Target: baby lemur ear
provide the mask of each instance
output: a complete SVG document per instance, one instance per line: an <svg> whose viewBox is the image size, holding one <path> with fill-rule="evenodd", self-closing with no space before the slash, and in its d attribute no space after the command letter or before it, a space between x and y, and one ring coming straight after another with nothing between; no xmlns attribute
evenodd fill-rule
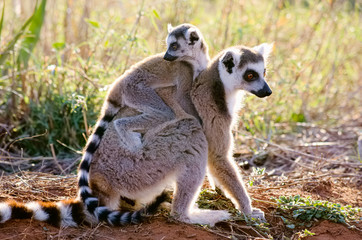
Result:
<svg viewBox="0 0 362 240"><path fill-rule="evenodd" d="M193 45L194 45L196 41L197 42L199 39L199 37L196 31L192 31L190 34L190 43L188 44Z"/></svg>
<svg viewBox="0 0 362 240"><path fill-rule="evenodd" d="M253 47L254 50L258 52L262 55L263 55L264 59L267 60L271 52L273 51L274 43L263 43L257 46Z"/></svg>
<svg viewBox="0 0 362 240"><path fill-rule="evenodd" d="M227 51L227 52L223 54L220 60L223 64L225 67L227 72L230 74L232 73L232 70L235 65L235 60L232 52L231 51Z"/></svg>
<svg viewBox="0 0 362 240"><path fill-rule="evenodd" d="M173 29L173 28L171 24L170 23L167 25L168 33L170 33Z"/></svg>

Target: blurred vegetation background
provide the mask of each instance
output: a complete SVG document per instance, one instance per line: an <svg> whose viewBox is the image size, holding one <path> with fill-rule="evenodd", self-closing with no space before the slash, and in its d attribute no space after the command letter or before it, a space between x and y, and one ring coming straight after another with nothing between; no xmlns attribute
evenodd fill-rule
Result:
<svg viewBox="0 0 362 240"><path fill-rule="evenodd" d="M240 116L239 133L269 140L287 131L297 132L299 123L314 124L326 127L341 127L351 125L362 127L362 108L361 104L362 80L361 58L362 54L361 2L352 0L278 0L274 1L262 0L249 1L243 0L199 0L155 0L151 1L95 0L3 0L0 4L1 11L0 28L0 155L13 154L20 156L50 156L52 145L58 156L79 153L84 145L98 116L108 86L131 65L145 57L165 50L165 38L167 34L167 23L177 24L188 22L200 28L209 45L211 57L228 46L240 44L251 46L264 42L275 42L275 48L269 64L268 79L274 94L265 100L249 95Z"/></svg>

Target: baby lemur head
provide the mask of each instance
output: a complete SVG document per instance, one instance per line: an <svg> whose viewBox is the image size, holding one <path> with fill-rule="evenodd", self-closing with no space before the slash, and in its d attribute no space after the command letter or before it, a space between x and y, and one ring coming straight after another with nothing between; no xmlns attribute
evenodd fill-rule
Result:
<svg viewBox="0 0 362 240"><path fill-rule="evenodd" d="M229 48L224 51L219 59L218 67L221 80L222 80L226 91L233 92L236 90L244 90L254 94L259 97L263 98L272 94L272 92L265 80L266 74L266 70L265 63L272 49L273 44L263 43L263 44L250 48L243 46L237 46Z"/></svg>
<svg viewBox="0 0 362 240"><path fill-rule="evenodd" d="M167 50L163 58L168 61L184 61L189 63L197 70L201 71L206 68L209 60L208 52L208 48L206 43L203 38L202 34L198 28L190 24L183 24L173 27L169 23L168 28L169 33L166 39L167 46Z"/></svg>

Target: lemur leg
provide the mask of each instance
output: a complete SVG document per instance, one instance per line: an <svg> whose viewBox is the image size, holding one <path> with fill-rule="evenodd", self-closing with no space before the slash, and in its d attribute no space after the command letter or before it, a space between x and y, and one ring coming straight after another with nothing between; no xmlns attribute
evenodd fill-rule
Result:
<svg viewBox="0 0 362 240"><path fill-rule="evenodd" d="M230 155L229 157L222 156L216 156L212 154L209 154L208 165L209 172L211 175L217 186L221 188L224 192L232 201L236 207L246 215L263 220L265 220L264 213L260 210L256 208L252 208L251 200L247 192L237 165Z"/></svg>
<svg viewBox="0 0 362 240"><path fill-rule="evenodd" d="M184 222L195 224L206 224L212 226L214 226L216 222L222 221L230 218L230 214L226 211L216 210L204 210L196 208L196 201L199 195L203 180L205 175L206 169L199 166L191 166L191 164L187 166L186 172L185 170L183 174L181 174L177 180L176 187L173 200L172 205L171 215L178 220Z"/></svg>
<svg viewBox="0 0 362 240"><path fill-rule="evenodd" d="M133 107L142 113L138 115L130 117L121 118L114 121L114 125L116 130L120 137L121 141L125 148L127 148L131 150L139 148L141 145L141 134L139 132L146 132L150 129L155 127L164 122L169 121L175 118L175 114L169 106L167 106L157 93L152 88L139 86L132 89L135 92L130 107ZM139 95L137 98L137 93ZM133 132L135 131L140 131L138 132Z"/></svg>

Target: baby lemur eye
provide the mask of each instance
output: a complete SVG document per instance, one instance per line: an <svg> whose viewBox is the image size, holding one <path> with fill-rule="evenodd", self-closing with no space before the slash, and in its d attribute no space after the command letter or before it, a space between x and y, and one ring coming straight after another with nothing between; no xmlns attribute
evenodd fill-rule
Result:
<svg viewBox="0 0 362 240"><path fill-rule="evenodd" d="M254 76L252 73L249 73L247 76L249 80L252 80Z"/></svg>
<svg viewBox="0 0 362 240"><path fill-rule="evenodd" d="M176 51L178 48L178 46L176 42L175 42L171 44L170 47L172 50Z"/></svg>
<svg viewBox="0 0 362 240"><path fill-rule="evenodd" d="M264 69L263 77L264 76L265 78L266 74L266 69Z"/></svg>

